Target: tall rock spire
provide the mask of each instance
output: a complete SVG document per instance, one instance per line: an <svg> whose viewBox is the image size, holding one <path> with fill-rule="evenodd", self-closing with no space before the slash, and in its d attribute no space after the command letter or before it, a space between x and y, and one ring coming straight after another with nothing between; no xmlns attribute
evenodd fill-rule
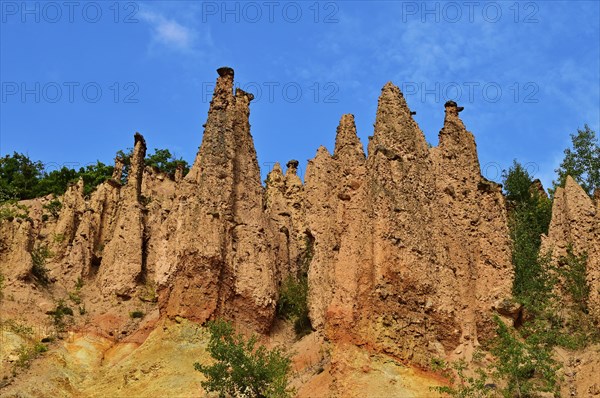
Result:
<svg viewBox="0 0 600 398"><path fill-rule="evenodd" d="M137 197L138 201L141 194L142 180L145 167L146 145L145 139L140 133L136 132L134 136L134 148L131 160L130 169L128 174L127 187L128 190L132 190Z"/></svg>
<svg viewBox="0 0 600 398"><path fill-rule="evenodd" d="M404 155L421 157L425 156L428 148L424 135L412 117L411 112L399 88L389 81L382 89L379 99L375 125L375 130L373 138L369 144L368 150L369 156L375 155L382 152L388 158Z"/></svg>
<svg viewBox="0 0 600 398"><path fill-rule="evenodd" d="M119 296L126 298L131 296L136 286L137 281L144 268L144 256L143 249L144 229L142 207L140 203L142 182L145 165L146 144L142 135L136 132L134 136L134 146L127 183L120 192L120 202L116 214L116 226L111 240L107 243L99 270L99 280L102 291L106 293L115 293Z"/></svg>
<svg viewBox="0 0 600 398"><path fill-rule="evenodd" d="M201 146L189 172L184 179L191 182L199 182L204 179L219 178L213 174L232 173L224 167L227 160L233 158L233 126L235 98L233 92L234 70L228 67L222 67L217 70L219 75L210 105Z"/></svg>
<svg viewBox="0 0 600 398"><path fill-rule="evenodd" d="M469 177L473 180L478 180L480 176L480 169L475 140L473 134L468 131L459 116L459 112L463 111L463 107L459 107L454 101L447 101L445 104L445 114L444 125L439 134L439 141L438 148L439 154L445 163L451 163L455 167L460 169L459 175L467 171L469 172ZM450 164L445 164L446 168Z"/></svg>
<svg viewBox="0 0 600 398"><path fill-rule="evenodd" d="M334 158L352 163L357 162L364 162L365 156L362 144L358 138L353 114L346 114L341 117L341 119L337 129L336 139L334 153Z"/></svg>
<svg viewBox="0 0 600 398"><path fill-rule="evenodd" d="M263 207L263 190L257 158L249 123L250 104L254 95L238 89L233 93L234 72L230 67L218 68L219 74L210 107L201 146L193 166L179 187L178 211L171 213L167 225L173 225L175 247L166 249L165 257L171 257L171 266L167 265L164 272L171 275L161 302L162 312L169 316L184 316L203 322L212 317L220 316L234 320L237 324L263 331L269 328L274 315L276 291L275 254L270 242L275 241ZM197 306L190 306L189 302L199 302ZM172 234L167 227L164 235ZM183 284L192 286L184 289Z"/></svg>

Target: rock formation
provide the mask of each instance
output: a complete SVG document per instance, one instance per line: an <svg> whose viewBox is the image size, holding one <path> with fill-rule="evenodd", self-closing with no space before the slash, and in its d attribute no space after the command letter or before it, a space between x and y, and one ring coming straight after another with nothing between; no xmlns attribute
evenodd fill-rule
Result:
<svg viewBox="0 0 600 398"><path fill-rule="evenodd" d="M122 185L123 159L116 158L113 178L98 186L89 198L84 197L83 180L69 188L62 198L62 209L57 221L43 221L40 210L27 219L3 220L0 225L0 267L12 286L22 282L31 268L31 252L36 244L49 244L53 252L50 274L68 292L85 281L84 293L91 295L96 306L88 311L123 335L130 320L119 308L134 309L141 302L156 306L157 317L185 318L202 323L223 316L240 326L264 333L272 328L280 283L289 277L308 276L310 317L313 327L333 342L352 343L426 366L432 356L469 356L473 348L492 334L491 316L498 302L511 297L512 275L510 244L504 198L500 186L481 177L475 140L458 115L462 108L452 101L446 103L444 122L437 147L429 146L399 88L388 82L383 88L379 99L374 132L365 154L352 114L343 115L338 126L333 154L321 146L307 165L304 184L297 174L298 161L288 161L285 175L276 163L263 188L249 122L249 108L253 95L233 88L234 71L225 67L220 69L200 147L190 172L184 176L181 167L173 179L145 165L146 143L137 133L127 182ZM578 252L588 252L592 311L600 312L600 238L598 206L569 178L565 188L557 190L550 231L544 245L562 254L570 242Z"/></svg>
<svg viewBox="0 0 600 398"><path fill-rule="evenodd" d="M311 318L316 327L323 328L330 336L372 346L397 356L425 364L433 356L453 352L460 344L471 348L478 344L478 338L490 337L490 315L495 302L510 295L512 280L509 239L503 197L499 186L485 180L480 174L474 140L458 116L459 108L453 103L446 104L446 116L438 147L430 149L399 89L389 82L382 90L375 125L375 133L369 143L369 156L365 158L351 115L344 115L338 128L334 156L321 147L307 168L305 185L307 222L314 239L314 255L309 272Z"/></svg>
<svg viewBox="0 0 600 398"><path fill-rule="evenodd" d="M98 275L101 290L106 294L114 293L118 296L129 297L135 288L138 279L145 268L145 253L143 253L143 241L144 229L142 212L141 195L142 180L145 164L146 144L144 139L139 133L135 133L135 141L127 183L121 190L119 206L116 215L116 224L112 239L106 244L100 265Z"/></svg>
<svg viewBox="0 0 600 398"><path fill-rule="evenodd" d="M225 316L255 330L267 331L273 319L276 299L275 256L273 233L263 210L263 195L258 164L249 126L249 104L253 96L239 89L233 94L233 69L221 68L211 104L201 147L190 171L179 186L173 210L165 222L162 239L171 243L164 247L164 257L155 267L170 276L162 283L161 306L168 316L186 316L202 322L217 315ZM159 282L165 279L159 274ZM163 263L168 258L169 264Z"/></svg>
<svg viewBox="0 0 600 398"><path fill-rule="evenodd" d="M555 192L552 210L552 217L547 238L543 236L541 253L550 252L554 260L566 255L568 246L572 247L574 255L579 256L583 254L587 254L587 281L590 287L589 301L588 305L590 312L599 323L600 321L600 208L576 182L572 177L568 176L564 188L558 187Z"/></svg>

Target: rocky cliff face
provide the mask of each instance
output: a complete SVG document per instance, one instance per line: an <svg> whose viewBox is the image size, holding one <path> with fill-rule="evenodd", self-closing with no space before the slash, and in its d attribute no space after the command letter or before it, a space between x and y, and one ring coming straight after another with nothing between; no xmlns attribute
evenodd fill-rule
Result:
<svg viewBox="0 0 600 398"><path fill-rule="evenodd" d="M568 247L572 246L573 254L577 256L587 254L587 279L590 289L589 301L588 305L590 312L599 323L600 321L600 202L596 199L595 203L579 185L569 175L564 188L558 187L555 193L552 210L552 217L547 238L543 236L541 253L549 252L555 262L561 257L566 256Z"/></svg>
<svg viewBox="0 0 600 398"><path fill-rule="evenodd" d="M116 158L113 178L98 187L89 198L84 198L82 181L67 190L58 220L42 220L41 202L31 203L31 219L4 220L0 225L0 268L7 279L7 290L34 292L5 306L7 313L16 313L24 304L32 307L32 318L47 311L47 295L60 296L81 288L87 305L87 324L95 324L106 333L127 335L134 327L126 312L144 304L155 319L184 317L200 323L221 316L243 327L266 333L273 325L279 286L285 278L308 274L310 316L313 327L332 341L347 342L425 365L432 356L469 355L472 349L491 334L491 314L496 303L511 296L512 275L509 238L504 199L499 186L481 177L474 138L461 121L457 104L448 101L437 147L429 147L400 90L390 82L383 88L379 99L374 136L370 138L366 154L356 132L353 114L341 116L333 155L321 146L307 167L304 184L296 174L298 161L289 161L285 175L278 163L269 174L263 188L249 124L249 106L254 96L241 90L233 91L234 70L220 67L201 145L192 168L185 177L180 169L173 179L144 165L146 145L142 136L136 133L134 152L126 184L121 183L123 161ZM591 260L589 276L594 312L600 310L600 284L598 206L570 179L564 190L557 191L552 226L545 244L561 252L570 241L578 251L587 251ZM53 282L47 292L39 289L28 279L33 249L46 244L54 254L47 262Z"/></svg>
<svg viewBox="0 0 600 398"><path fill-rule="evenodd" d="M453 103L446 104L446 117L438 147L430 149L399 89L389 82L382 90L375 125L375 133L370 141L366 160L350 115L343 116L338 129L333 157L321 148L307 167L306 182L307 222L315 240L315 251L310 271L310 287L311 319L334 338L349 339L359 344L367 344L394 355L424 364L434 355L442 355L478 345L478 338L489 337L491 309L496 301L510 297L512 278L510 251L504 201L499 186L481 178L474 140L458 116L459 108Z"/></svg>

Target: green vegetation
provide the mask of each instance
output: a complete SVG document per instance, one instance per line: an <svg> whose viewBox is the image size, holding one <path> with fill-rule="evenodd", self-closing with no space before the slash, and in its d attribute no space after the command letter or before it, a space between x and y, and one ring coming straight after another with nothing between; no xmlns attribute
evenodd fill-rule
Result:
<svg viewBox="0 0 600 398"><path fill-rule="evenodd" d="M21 345L17 351L18 357L13 366L13 375L16 375L16 368L25 369L29 368L32 361L41 354L48 351L48 346L42 343L37 343L33 346L25 345Z"/></svg>
<svg viewBox="0 0 600 398"><path fill-rule="evenodd" d="M62 233L55 233L53 236L53 241L56 243L62 243L64 241L65 237L66 236Z"/></svg>
<svg viewBox="0 0 600 398"><path fill-rule="evenodd" d="M283 281L277 306L277 313L279 317L293 321L295 331L298 337L301 337L312 332L312 327L309 316L308 301L308 268L313 256L313 238L308 233L305 238L305 248L299 259L299 270L297 275L290 275Z"/></svg>
<svg viewBox="0 0 600 398"><path fill-rule="evenodd" d="M32 263L31 274L38 283L43 286L47 286L51 281L50 276L49 278L48 270L45 265L47 259L53 255L46 245L37 244L34 248L31 253Z"/></svg>
<svg viewBox="0 0 600 398"><path fill-rule="evenodd" d="M145 165L152 167L159 171L167 174L173 177L178 167L183 167L183 175L187 174L189 171L189 164L181 158L178 159L174 157L168 149L161 149L155 148L153 155L147 155L145 159ZM124 164L122 179L122 183L125 183L127 179L131 162L131 157L133 153L133 148L128 148L127 152L121 150L117 152L117 156L121 158Z"/></svg>
<svg viewBox="0 0 600 398"><path fill-rule="evenodd" d="M144 312L139 310L135 310L135 311L130 312L130 317L133 319L139 318L143 318L145 314L144 313Z"/></svg>
<svg viewBox="0 0 600 398"><path fill-rule="evenodd" d="M469 372L464 361L448 365L438 360L431 366L442 371L453 380L453 387L440 387L435 389L454 397L532 397L544 392L558 395L558 382L557 371L560 366L552 357L554 347L560 346L572 349L580 349L600 340L600 333L588 313L590 287L586 279L587 254L576 255L570 245L565 256L560 258L557 263L553 262L548 253L540 253L541 234L547 234L551 216L551 202L543 192L538 191L526 170L516 160L510 169L503 173L503 183L507 200L510 232L513 243L512 259L514 270L513 294L516 300L523 305L524 316L517 329L509 328L496 316L497 336L485 347L494 358L486 363L476 361L472 364L479 366Z"/></svg>
<svg viewBox="0 0 600 398"><path fill-rule="evenodd" d="M531 187L532 179L516 161L512 168L505 174L504 183L509 204L509 224L513 246L512 258L515 274L513 293L516 299L523 304L528 314L529 320L523 324L520 331L523 336L536 336L552 346L563 346L569 348L579 348L599 340L599 334L588 314L587 305L590 289L586 279L587 255L576 256L569 245L566 256L559 259L558 264L553 264L548 253L540 253L541 235L547 233L551 215L551 204L549 199L532 189L527 190L527 186Z"/></svg>
<svg viewBox="0 0 600 398"><path fill-rule="evenodd" d="M208 322L210 337L208 345L208 351L216 362L210 366L202 365L198 363L194 364L195 369L203 373L207 380L200 383L207 392L217 392L220 398L242 396L250 398L280 398L291 397L293 392L287 388L288 376L291 366L291 358L278 349L268 350L263 345L257 346L257 337L253 336L246 340L242 334L236 334L231 324L221 320Z"/></svg>
<svg viewBox="0 0 600 398"><path fill-rule="evenodd" d="M22 200L45 196L49 194L62 195L70 184L82 177L85 184L85 193L88 194L94 190L97 185L104 181L112 175L113 167L107 166L100 162L80 168L79 171L65 167L49 172L44 171L44 165L39 161L32 161L28 156L14 152L13 155L7 155L0 159L0 202L8 200ZM57 205L53 204L49 210L53 211L57 210Z"/></svg>
<svg viewBox="0 0 600 398"><path fill-rule="evenodd" d="M24 336L32 336L34 332L33 328L25 324L20 323L12 319L7 319L0 322L0 326L7 329L16 334Z"/></svg>
<svg viewBox="0 0 600 398"><path fill-rule="evenodd" d="M27 219L29 218L28 209L26 206L20 204L15 200L8 200L0 204L0 221L5 220L11 221L16 218Z"/></svg>
<svg viewBox="0 0 600 398"><path fill-rule="evenodd" d="M519 162L515 161L508 172L503 172L503 181L509 209L509 221L510 233L513 243L512 259L515 275L513 287L513 293L516 299L531 307L538 307L548 300L552 290L552 281L547 270L547 261L539 255L542 234L547 234L551 216L551 201L543 194L532 188L533 181L529 174Z"/></svg>
<svg viewBox="0 0 600 398"><path fill-rule="evenodd" d="M62 208L62 203L57 199L53 199L53 200L43 206L43 208L49 212L51 216L55 218L55 219L58 218L60 211Z"/></svg>
<svg viewBox="0 0 600 398"><path fill-rule="evenodd" d="M64 330L65 324L65 316L73 316L74 314L73 310L65 304L64 300L58 300L57 306L55 310L49 313L53 318L54 323L58 330L60 331Z"/></svg>
<svg viewBox="0 0 600 398"><path fill-rule="evenodd" d="M78 277L75 287L77 291L80 291L83 286L84 286L84 282L82 278L80 277Z"/></svg>
<svg viewBox="0 0 600 398"><path fill-rule="evenodd" d="M24 199L36 197L37 192L37 187L43 166L41 162L32 162L26 155L20 154L15 152L12 156L7 155L3 158L0 158L0 201L12 199Z"/></svg>
<svg viewBox="0 0 600 398"><path fill-rule="evenodd" d="M565 156L558 169L554 170L558 175L558 181L553 181L554 186L552 192L559 186L564 187L565 182L568 175L574 178L583 189L591 196L594 192L594 190L600 188L600 148L596 134L586 123L583 130L578 129L576 134L571 134L572 148L567 148L564 152Z"/></svg>
<svg viewBox="0 0 600 398"><path fill-rule="evenodd" d="M590 286L587 281L586 277L587 265L587 254L585 253L580 256L576 256L573 252L573 248L571 244L567 249L567 255L560 258L557 270L560 277L562 277L566 292L572 301L578 308L581 312L588 313L588 302L590 291Z"/></svg>
<svg viewBox="0 0 600 398"><path fill-rule="evenodd" d="M81 168L77 170L65 167L49 172L45 171L43 163L39 161L33 161L26 155L15 152L0 159L0 203L10 200L22 200L45 196L51 194L59 196L65 193L69 185L76 182L82 177L84 184L84 194L88 195L95 190L98 185L112 177L114 168L99 161ZM146 165L157 168L159 171L174 175L177 168L180 164L184 169L184 175L190 169L186 160L174 158L168 149L155 149L155 153L145 158ZM119 151L118 155L122 157L125 162L125 169L123 175L123 183L126 179L132 150L127 152ZM53 201L45 208L55 218L60 210L59 202Z"/></svg>
<svg viewBox="0 0 600 398"><path fill-rule="evenodd" d="M69 294L69 298L73 303L78 305L81 304L81 298L78 292L70 292Z"/></svg>
<svg viewBox="0 0 600 398"><path fill-rule="evenodd" d="M147 281L140 293L139 295L139 299L144 302L149 302L154 303L158 302L158 295L156 291L156 287L155 283L151 281Z"/></svg>
<svg viewBox="0 0 600 398"><path fill-rule="evenodd" d="M308 315L308 306L307 302L308 290L307 278L303 276L297 278L291 275L284 280L281 288L280 297L277 304L277 314L281 317L293 321L296 334L300 337L310 333L312 329Z"/></svg>
<svg viewBox="0 0 600 398"><path fill-rule="evenodd" d="M463 360L450 364L438 359L432 362L433 370L439 370L452 381L453 386L434 387L433 390L455 397L533 397L542 392L558 394L558 378L556 373L559 368L558 364L552 357L552 347L534 334L525 339L515 330L506 326L499 318L495 317L497 328L497 336L491 343L488 350L495 356L491 362L484 365L482 360L484 356L482 352L474 353L474 362L482 365L473 370L473 375L467 375L467 365ZM457 377L453 376L453 370Z"/></svg>

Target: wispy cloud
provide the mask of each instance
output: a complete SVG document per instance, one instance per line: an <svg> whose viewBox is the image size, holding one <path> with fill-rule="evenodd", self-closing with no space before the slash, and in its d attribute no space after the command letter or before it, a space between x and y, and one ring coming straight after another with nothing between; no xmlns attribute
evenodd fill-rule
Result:
<svg viewBox="0 0 600 398"><path fill-rule="evenodd" d="M141 19L150 25L152 33L152 44L154 48L158 45L169 50L188 53L195 53L201 50L200 46L206 46L211 44L210 35L208 31L201 35L198 31L178 21L174 18L165 16L164 14L156 11L147 10L143 10L140 14Z"/></svg>

